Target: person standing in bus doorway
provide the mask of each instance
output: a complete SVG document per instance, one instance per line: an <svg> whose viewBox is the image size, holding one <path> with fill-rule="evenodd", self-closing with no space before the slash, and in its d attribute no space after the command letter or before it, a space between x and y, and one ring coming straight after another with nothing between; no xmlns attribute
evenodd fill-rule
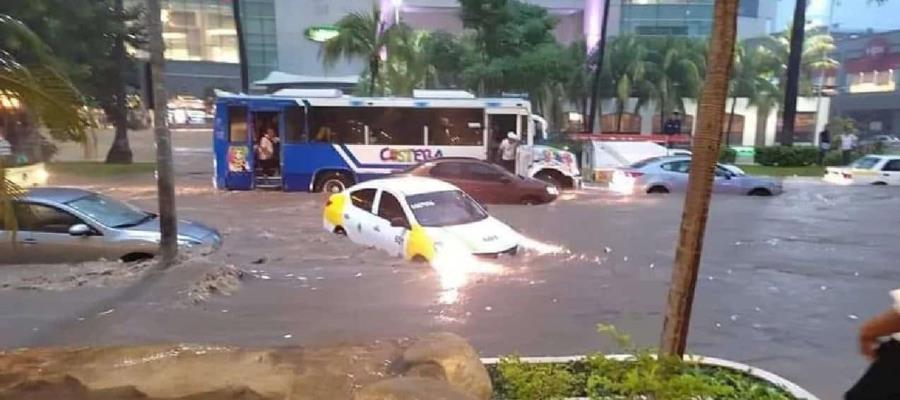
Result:
<svg viewBox="0 0 900 400"><path fill-rule="evenodd" d="M507 138L502 141L498 149L500 164L511 173L515 173L516 153L519 143L519 136L514 132L511 131L507 133Z"/></svg>
<svg viewBox="0 0 900 400"><path fill-rule="evenodd" d="M257 146L257 155L263 175L267 177L272 176L275 170L277 161L276 156L275 146L278 141L273 128L268 128Z"/></svg>

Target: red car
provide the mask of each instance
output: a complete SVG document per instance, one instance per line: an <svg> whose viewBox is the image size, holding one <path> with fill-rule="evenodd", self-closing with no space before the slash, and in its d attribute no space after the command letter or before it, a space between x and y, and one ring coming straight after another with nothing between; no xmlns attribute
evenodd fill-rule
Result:
<svg viewBox="0 0 900 400"><path fill-rule="evenodd" d="M552 202L560 194L556 187L536 179L518 176L511 173L499 166L485 161L472 158L457 158L447 157L428 161L409 168L399 174L430 177L446 181L460 188L481 203L504 204L540 204Z"/></svg>

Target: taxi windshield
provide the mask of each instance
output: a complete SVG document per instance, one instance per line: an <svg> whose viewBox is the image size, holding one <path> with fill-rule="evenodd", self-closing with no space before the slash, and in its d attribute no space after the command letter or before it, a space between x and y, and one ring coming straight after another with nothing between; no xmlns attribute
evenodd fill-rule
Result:
<svg viewBox="0 0 900 400"><path fill-rule="evenodd" d="M449 190L408 196L407 201L416 219L420 225L428 227L437 227L466 224L486 219L489 215L483 208L464 192L457 190Z"/></svg>

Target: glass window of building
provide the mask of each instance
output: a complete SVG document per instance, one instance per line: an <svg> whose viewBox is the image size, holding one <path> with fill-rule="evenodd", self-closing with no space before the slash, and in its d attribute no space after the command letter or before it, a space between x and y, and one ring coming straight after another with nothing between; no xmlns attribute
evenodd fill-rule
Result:
<svg viewBox="0 0 900 400"><path fill-rule="evenodd" d="M231 2L227 0L169 0L163 2L161 18L163 25L163 36L166 47L166 58L171 60L188 61L203 61L237 63L239 59L238 54L235 28Z"/></svg>

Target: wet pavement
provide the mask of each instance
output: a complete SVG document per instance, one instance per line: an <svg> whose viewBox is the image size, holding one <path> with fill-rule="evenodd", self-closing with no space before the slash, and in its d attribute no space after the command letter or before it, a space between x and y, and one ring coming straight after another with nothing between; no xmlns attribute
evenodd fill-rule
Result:
<svg viewBox="0 0 900 400"><path fill-rule="evenodd" d="M321 231L322 194L262 192L219 192L209 187L208 161L202 136L176 136L179 181L179 214L218 226L226 240L220 252L194 261L198 266L172 269L157 279L137 284L141 290L126 286L85 287L65 290L0 290L0 347L181 341L229 343L257 346L285 344L326 344L413 335L439 330L457 332L469 339L485 357L516 352L525 355L572 355L600 349L614 350L610 341L596 333L596 323L614 324L642 346L657 345L683 199L678 195L627 199L596 190L568 194L553 204L541 206L490 206L489 211L536 241L563 246L567 250L559 254L529 254L497 261L486 273L470 274L456 291L449 290L447 273L396 259ZM856 350L855 331L864 319L889 308L888 291L900 285L898 230L900 223L900 187L829 187L813 180L792 179L786 182L786 194L773 198L715 196L709 221L689 343L689 352L746 362L789 378L825 399L839 398L865 367ZM230 264L245 272L240 288L196 304L188 300L190 284L215 269ZM88 185L151 209L156 208L152 175L111 184L69 179L62 183ZM29 273L26 267L7 267L5 277Z"/></svg>

